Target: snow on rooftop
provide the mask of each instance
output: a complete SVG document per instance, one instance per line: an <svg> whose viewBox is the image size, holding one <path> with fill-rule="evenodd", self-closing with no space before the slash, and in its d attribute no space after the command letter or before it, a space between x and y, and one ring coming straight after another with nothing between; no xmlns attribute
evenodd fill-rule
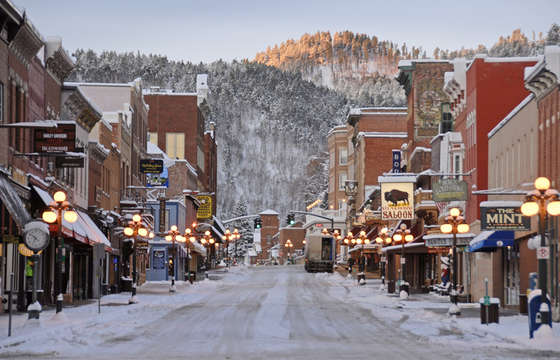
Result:
<svg viewBox="0 0 560 360"><path fill-rule="evenodd" d="M502 128L520 111L534 98L534 94L532 93L529 95L522 101L502 120L488 133L488 138L490 138L494 135Z"/></svg>
<svg viewBox="0 0 560 360"><path fill-rule="evenodd" d="M484 57L484 61L486 62L493 63L497 63L516 62L524 62L537 61L540 59L537 57Z"/></svg>
<svg viewBox="0 0 560 360"><path fill-rule="evenodd" d="M268 209L263 211L262 212L258 214L260 215L279 215L279 213L271 209Z"/></svg>
<svg viewBox="0 0 560 360"><path fill-rule="evenodd" d="M376 138L407 138L409 135L405 132L360 132L357 137Z"/></svg>
<svg viewBox="0 0 560 360"><path fill-rule="evenodd" d="M509 200L487 200L489 201L484 201L480 203L480 207L521 207L522 203L521 201Z"/></svg>

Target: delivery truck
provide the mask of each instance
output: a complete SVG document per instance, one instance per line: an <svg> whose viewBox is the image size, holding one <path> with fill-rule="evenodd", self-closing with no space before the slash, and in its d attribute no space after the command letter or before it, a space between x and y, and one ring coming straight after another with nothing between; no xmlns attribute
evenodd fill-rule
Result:
<svg viewBox="0 0 560 360"><path fill-rule="evenodd" d="M310 235L306 237L306 241L304 253L305 261L304 267L307 272L327 272L332 273L333 271L335 254L334 255L335 248L333 236L321 234L322 235Z"/></svg>

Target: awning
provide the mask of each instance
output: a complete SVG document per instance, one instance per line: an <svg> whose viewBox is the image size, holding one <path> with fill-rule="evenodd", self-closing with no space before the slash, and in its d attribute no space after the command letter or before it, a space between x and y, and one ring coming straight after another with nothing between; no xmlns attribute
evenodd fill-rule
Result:
<svg viewBox="0 0 560 360"><path fill-rule="evenodd" d="M88 239L90 243L99 243L103 244L111 249L111 244L105 235L97 226L89 216L81 211L78 210L79 217L80 223L82 227L88 230L86 234Z"/></svg>
<svg viewBox="0 0 560 360"><path fill-rule="evenodd" d="M380 245L376 243L369 243L371 244L366 244L362 247L361 245L357 245L352 248L348 251L350 253L355 251L359 251L363 250L365 251L372 252L369 250L373 250L377 251L380 247Z"/></svg>
<svg viewBox="0 0 560 360"><path fill-rule="evenodd" d="M4 174L0 174L0 198L2 202L20 229L23 230L24 225L31 220L31 217L27 211L21 199L17 194L10 181Z"/></svg>
<svg viewBox="0 0 560 360"><path fill-rule="evenodd" d="M483 231L473 239L470 243L469 248L469 252L488 251L494 251L498 247L509 246L513 246L514 242L514 231Z"/></svg>
<svg viewBox="0 0 560 360"><path fill-rule="evenodd" d="M395 245L384 247L382 248L382 252L386 253L389 252L394 251L398 251L402 250L402 244L398 244L400 245ZM411 248L417 248L425 246L425 242L412 242L404 245L405 250Z"/></svg>

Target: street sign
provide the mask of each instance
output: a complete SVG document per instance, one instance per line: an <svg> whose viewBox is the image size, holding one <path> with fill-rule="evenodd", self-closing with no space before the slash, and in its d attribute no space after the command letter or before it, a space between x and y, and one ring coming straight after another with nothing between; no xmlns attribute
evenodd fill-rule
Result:
<svg viewBox="0 0 560 360"><path fill-rule="evenodd" d="M463 201L467 200L468 188L467 183L464 181L456 179L442 179L433 185L432 199L436 202Z"/></svg>
<svg viewBox="0 0 560 360"><path fill-rule="evenodd" d="M77 149L75 145L76 139L76 123L57 123L57 127L49 128L40 128L34 130L34 152L43 153L56 153L73 152Z"/></svg>
<svg viewBox="0 0 560 360"><path fill-rule="evenodd" d="M406 262L406 257L405 259L404 257L400 259L400 263L402 264L405 264Z"/></svg>
<svg viewBox="0 0 560 360"><path fill-rule="evenodd" d="M490 306L490 296L484 296L484 305L488 306L489 304Z"/></svg>
<svg viewBox="0 0 560 360"><path fill-rule="evenodd" d="M538 247L537 250L537 259L541 260L542 259L548 260L550 256L548 247Z"/></svg>
<svg viewBox="0 0 560 360"><path fill-rule="evenodd" d="M160 174L163 172L164 168L163 160L161 159L141 159L140 162L140 172L146 174Z"/></svg>
<svg viewBox="0 0 560 360"><path fill-rule="evenodd" d="M84 157L68 156L57 156L55 159L55 167L58 168L84 168Z"/></svg>

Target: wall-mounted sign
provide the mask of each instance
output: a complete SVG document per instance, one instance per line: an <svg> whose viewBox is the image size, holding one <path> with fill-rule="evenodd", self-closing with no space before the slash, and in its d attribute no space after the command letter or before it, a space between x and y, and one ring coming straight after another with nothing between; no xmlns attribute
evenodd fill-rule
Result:
<svg viewBox="0 0 560 360"><path fill-rule="evenodd" d="M163 160L161 159L141 159L140 162L140 172L146 174L159 174L163 172L164 171L164 167Z"/></svg>
<svg viewBox="0 0 560 360"><path fill-rule="evenodd" d="M381 194L382 220L414 219L414 197L413 193L414 183L410 182L381 182Z"/></svg>
<svg viewBox="0 0 560 360"><path fill-rule="evenodd" d="M75 144L76 142L76 123L57 123L57 127L49 128L39 128L34 130L34 152L43 153L53 153L74 152L76 148Z"/></svg>
<svg viewBox="0 0 560 360"><path fill-rule="evenodd" d="M57 156L55 159L55 164L56 168L84 168L84 157L68 156Z"/></svg>
<svg viewBox="0 0 560 360"><path fill-rule="evenodd" d="M401 173L401 151L399 150L392 150L392 173Z"/></svg>
<svg viewBox="0 0 560 360"><path fill-rule="evenodd" d="M433 185L432 199L436 202L465 201L467 200L468 191L468 187L466 182L461 180L455 179L442 179Z"/></svg>
<svg viewBox="0 0 560 360"><path fill-rule="evenodd" d="M200 219L207 219L212 218L212 197L207 195L199 195L198 194L197 199L199 201L200 205L197 211L197 218Z"/></svg>
<svg viewBox="0 0 560 360"><path fill-rule="evenodd" d="M495 204L500 202L487 201L482 203L480 208L481 212L481 230L499 230L522 231L529 231L531 228L531 221L529 217L523 216L520 210L520 206L492 206L493 202Z"/></svg>
<svg viewBox="0 0 560 360"><path fill-rule="evenodd" d="M428 236L424 236L425 246L429 248L451 247L453 243L453 238L451 234L447 237L432 237ZM468 246L473 237L456 237L456 246Z"/></svg>

